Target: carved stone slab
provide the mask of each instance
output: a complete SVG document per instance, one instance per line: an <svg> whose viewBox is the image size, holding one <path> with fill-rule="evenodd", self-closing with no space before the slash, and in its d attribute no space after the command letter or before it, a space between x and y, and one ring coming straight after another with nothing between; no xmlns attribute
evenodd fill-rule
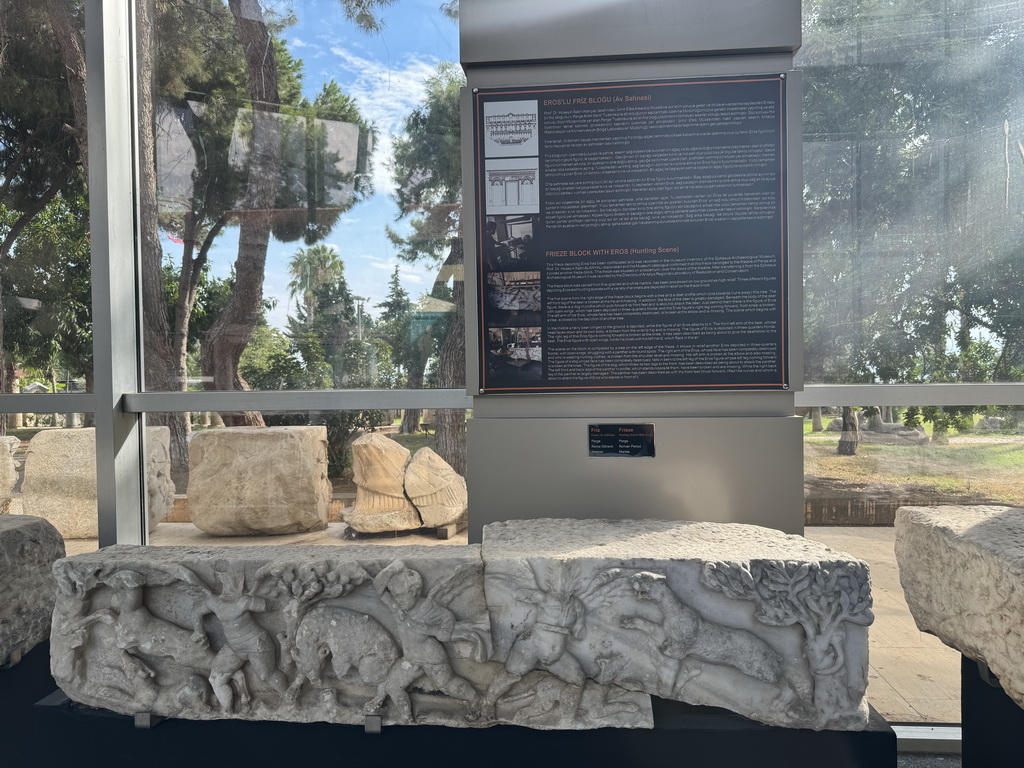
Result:
<svg viewBox="0 0 1024 768"><path fill-rule="evenodd" d="M55 528L43 518L21 515L0 515L0 665L6 664L14 651L25 653L48 637L56 590L51 569L52 563L65 555L64 542Z"/></svg>
<svg viewBox="0 0 1024 768"><path fill-rule="evenodd" d="M18 437L0 437L0 514L7 510L11 501L11 493L17 481L17 467L14 458L14 454L21 442Z"/></svg>
<svg viewBox="0 0 1024 768"><path fill-rule="evenodd" d="M407 466L404 483L406 493L417 509L425 527L438 527L458 522L466 516L468 505L467 485L465 479L460 475L434 451L425 447L417 451Z"/></svg>
<svg viewBox="0 0 1024 768"><path fill-rule="evenodd" d="M435 547L109 548L55 564L59 590L51 645L53 676L72 699L118 711L195 718L237 718L361 723L365 714L381 715L385 724L410 722L475 727L508 722L536 728L652 727L649 694L724 707L771 725L858 730L866 727L867 626L872 620L867 565L812 541L752 526L651 521L535 520L494 524L484 529L484 545Z"/></svg>
<svg viewBox="0 0 1024 768"><path fill-rule="evenodd" d="M485 708L509 695L507 686L530 670L545 669L567 683L559 707L578 706L571 687L584 678L696 704L720 706L768 724L799 728L860 730L866 726L867 626L873 620L867 564L803 538L748 525L651 521L557 520L514 520L485 526L483 549L487 601L491 611L496 657L505 663L504 675L496 676L485 697Z"/></svg>
<svg viewBox="0 0 1024 768"><path fill-rule="evenodd" d="M353 479L357 487L357 497L352 509L345 516L345 522L357 531L365 533L411 530L422 527L423 523L415 507L405 494L405 473L411 455L409 450L397 442L378 433L370 432L356 439L351 445L353 460Z"/></svg>
<svg viewBox="0 0 1024 768"><path fill-rule="evenodd" d="M384 724L411 723L474 727L509 721L540 728L559 727L557 705L563 682L540 670L526 678L491 714L481 713L481 697L502 665L489 659L492 647L479 546L393 548L378 546L318 547L145 548L120 546L60 561L54 568L60 592L54 615L51 666L55 680L73 700L129 714L140 712L195 719L232 718L362 724L367 714L381 714ZM652 727L649 699L643 695L589 683L582 698L588 713L573 720L572 727L628 726Z"/></svg>
<svg viewBox="0 0 1024 768"><path fill-rule="evenodd" d="M51 522L65 539L97 538L98 533L95 428L76 428L39 431L30 441L25 461L25 476L22 488L22 501L25 514L42 517ZM151 532L173 504L174 488L170 478L169 427L148 427L146 431L147 447L147 491L149 495L149 527Z"/></svg>
<svg viewBox="0 0 1024 768"><path fill-rule="evenodd" d="M189 447L190 472L188 497L191 520L198 528L211 535L228 536L300 533L326 529L332 488L327 478L327 445L326 426L294 426L289 427L243 427L205 430L194 434Z"/></svg>
<svg viewBox="0 0 1024 768"><path fill-rule="evenodd" d="M1024 602L1019 598L1024 592L1024 509L998 506L945 506L941 507L904 507L897 510L895 550L902 584L909 608L920 630L929 632L970 658L982 661L996 674L1003 689L1018 704L1024 707Z"/></svg>

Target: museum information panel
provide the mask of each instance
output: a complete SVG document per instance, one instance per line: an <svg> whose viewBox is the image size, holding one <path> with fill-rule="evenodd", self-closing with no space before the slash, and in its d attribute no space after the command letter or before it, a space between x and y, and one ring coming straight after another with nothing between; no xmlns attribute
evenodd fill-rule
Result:
<svg viewBox="0 0 1024 768"><path fill-rule="evenodd" d="M474 92L474 135L477 178L480 376L481 393L520 392L788 388L785 74L480 90Z"/></svg>

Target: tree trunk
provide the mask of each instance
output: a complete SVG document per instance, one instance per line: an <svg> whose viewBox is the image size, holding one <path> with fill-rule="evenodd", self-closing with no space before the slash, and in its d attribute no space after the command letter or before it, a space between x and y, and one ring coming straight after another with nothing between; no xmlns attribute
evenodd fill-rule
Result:
<svg viewBox="0 0 1024 768"><path fill-rule="evenodd" d="M250 153L247 187L240 217L239 245L235 268L234 289L228 306L204 337L202 345L202 363L204 374L214 390L249 390L248 386L238 373L239 359L250 339L262 310L262 288L280 168L280 138L276 111L280 103L273 45L257 0L229 0L229 6L236 25L246 61L250 97L252 101ZM227 426L265 426L261 414L251 411L221 414Z"/></svg>
<svg viewBox="0 0 1024 768"><path fill-rule="evenodd" d="M821 432L824 430L822 416L822 407L812 407L812 432Z"/></svg>
<svg viewBox="0 0 1024 768"><path fill-rule="evenodd" d="M439 384L441 388L464 388L466 384L465 349L465 289L463 267L464 259L462 237L452 238L450 253L438 277L438 281L446 282L449 277L454 277L453 287L454 315L450 320L447 335L441 347L439 358ZM461 475L466 476L466 414L465 409L438 409L435 413L435 451Z"/></svg>
<svg viewBox="0 0 1024 768"><path fill-rule="evenodd" d="M65 127L75 141L83 169L87 178L88 172L88 157L86 63L82 30L79 29L71 13L72 4L66 0L46 0L46 8L52 29L65 66L65 74L71 100L74 124Z"/></svg>
<svg viewBox="0 0 1024 768"><path fill-rule="evenodd" d="M852 408L848 406L843 406L842 411L842 420L843 430L838 445L838 454L851 456L856 455L859 439L859 425L856 411Z"/></svg>

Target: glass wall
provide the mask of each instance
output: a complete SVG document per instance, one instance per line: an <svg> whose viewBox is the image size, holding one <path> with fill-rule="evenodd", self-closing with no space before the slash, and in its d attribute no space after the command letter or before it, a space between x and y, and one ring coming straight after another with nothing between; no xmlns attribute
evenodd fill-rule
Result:
<svg viewBox="0 0 1024 768"><path fill-rule="evenodd" d="M1021 77L1024 3L981 0L914 0L898 2L812 0L804 3L804 44L795 61L804 74L805 288L805 376L808 384L881 383L1015 382L1024 379L1024 84Z"/></svg>

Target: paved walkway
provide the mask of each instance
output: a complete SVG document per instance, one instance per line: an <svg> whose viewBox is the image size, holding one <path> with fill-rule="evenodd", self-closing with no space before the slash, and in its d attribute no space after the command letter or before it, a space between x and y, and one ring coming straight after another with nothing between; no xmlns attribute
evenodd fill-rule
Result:
<svg viewBox="0 0 1024 768"><path fill-rule="evenodd" d="M871 569L875 621L870 630L870 663L868 701L891 723L960 723L960 655L933 637L919 632L908 610L899 581L894 552L894 529L883 527L810 527L805 530L808 537L867 561ZM351 542L342 537L345 526L333 523L323 532L284 536L215 538L205 535L189 523L161 523L150 541L155 545L216 545L329 544L368 543L396 545L415 544L466 544L465 532L446 542L427 536L414 535L367 539ZM96 540L68 541L68 554L95 550Z"/></svg>
<svg viewBox="0 0 1024 768"><path fill-rule="evenodd" d="M807 537L851 554L870 563L875 620L869 631L870 657L868 700L890 723L960 723L960 654L944 645L934 637L918 631L907 606L899 580L894 551L894 529L890 527L808 527L804 533Z"/></svg>

